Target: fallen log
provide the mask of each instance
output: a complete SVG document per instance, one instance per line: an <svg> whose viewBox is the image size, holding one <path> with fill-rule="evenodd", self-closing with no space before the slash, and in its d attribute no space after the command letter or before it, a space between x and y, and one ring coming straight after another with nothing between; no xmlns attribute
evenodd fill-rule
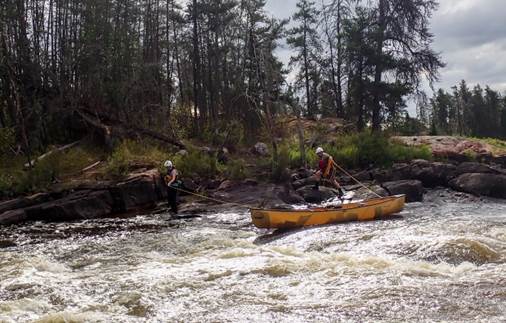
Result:
<svg viewBox="0 0 506 323"><path fill-rule="evenodd" d="M86 109L79 109L75 111L85 122L97 130L99 135L103 138L105 143L109 145L112 141L112 137L118 137L122 138L127 137L134 137L139 136L149 137L156 140L173 145L181 149L186 149L186 146L180 141L155 131L138 126L126 124L122 121L114 119L106 115L93 112Z"/></svg>
<svg viewBox="0 0 506 323"><path fill-rule="evenodd" d="M62 152L66 150L70 149L74 147L80 143L80 141L77 141L70 144L65 145L61 147L57 148L45 153L42 155L33 160L31 160L31 163L25 163L24 166L25 168L29 168L34 165L35 165L35 163L40 161L49 156L57 152Z"/></svg>

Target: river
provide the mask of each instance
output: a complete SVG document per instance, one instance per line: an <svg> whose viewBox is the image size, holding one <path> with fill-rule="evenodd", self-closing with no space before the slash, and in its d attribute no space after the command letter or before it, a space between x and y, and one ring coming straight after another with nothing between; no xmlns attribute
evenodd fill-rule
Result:
<svg viewBox="0 0 506 323"><path fill-rule="evenodd" d="M169 221L166 214L54 224L42 223L0 228L0 239L11 239L18 245L0 250L0 322L329 322L344 321L357 322L400 321L495 322L506 321L506 201L473 198L446 191L431 191L426 196L426 202L409 204L399 217L392 220L325 226L274 234L253 228L246 210L229 209L193 219Z"/></svg>

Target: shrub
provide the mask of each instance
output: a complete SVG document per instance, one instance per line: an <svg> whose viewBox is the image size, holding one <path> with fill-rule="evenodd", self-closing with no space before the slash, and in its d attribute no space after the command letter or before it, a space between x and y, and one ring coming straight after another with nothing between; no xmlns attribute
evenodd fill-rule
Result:
<svg viewBox="0 0 506 323"><path fill-rule="evenodd" d="M183 156L179 155L173 157L173 161L182 176L193 177L210 178L215 176L221 173L223 167L218 162L215 154L211 154L207 152L193 149L190 149L187 154Z"/></svg>
<svg viewBox="0 0 506 323"><path fill-rule="evenodd" d="M130 163L133 159L133 155L128 147L128 145L124 143L115 148L108 161L107 174L113 178L117 178L125 176L128 172Z"/></svg>
<svg viewBox="0 0 506 323"><path fill-rule="evenodd" d="M288 175L286 171L290 164L290 148L286 145L281 145L278 149L278 156L277 160L272 159L272 170L271 175L273 180L277 182L282 182L286 180Z"/></svg>
<svg viewBox="0 0 506 323"><path fill-rule="evenodd" d="M230 160L226 165L225 171L224 172L226 177L235 180L242 180L248 177L249 175L245 165L244 161L240 159L235 159L237 160Z"/></svg>
<svg viewBox="0 0 506 323"><path fill-rule="evenodd" d="M387 166L397 162L409 161L415 159L432 159L432 152L428 146L422 146L416 147L406 146L401 143L393 141L383 135L375 135L368 133L360 133L337 137L335 141L322 146L326 152L332 156L339 165L346 168L362 168L372 166ZM301 166L300 150L297 144L288 145L289 166L293 168ZM318 159L313 148L306 148L306 154L307 164L311 167L316 167Z"/></svg>
<svg viewBox="0 0 506 323"><path fill-rule="evenodd" d="M9 151L9 148L14 146L16 141L15 136L15 132L14 128L0 128L0 153L2 156L6 156L8 151Z"/></svg>
<svg viewBox="0 0 506 323"><path fill-rule="evenodd" d="M151 145L150 143L125 140L115 148L108 160L107 175L113 178L120 178L126 175L135 166L140 165L150 167L161 167L164 160L167 159L169 154L155 145Z"/></svg>

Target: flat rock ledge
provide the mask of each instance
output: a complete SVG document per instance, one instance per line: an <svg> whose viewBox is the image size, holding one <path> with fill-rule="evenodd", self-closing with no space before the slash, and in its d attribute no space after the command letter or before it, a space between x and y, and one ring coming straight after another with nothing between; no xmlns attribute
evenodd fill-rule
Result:
<svg viewBox="0 0 506 323"><path fill-rule="evenodd" d="M7 225L30 221L44 221L57 222L108 217L142 209L153 208L166 194L161 177L157 170L151 170L132 174L122 182L100 182L81 185L70 191L42 193L28 197L24 197L0 203L0 225Z"/></svg>

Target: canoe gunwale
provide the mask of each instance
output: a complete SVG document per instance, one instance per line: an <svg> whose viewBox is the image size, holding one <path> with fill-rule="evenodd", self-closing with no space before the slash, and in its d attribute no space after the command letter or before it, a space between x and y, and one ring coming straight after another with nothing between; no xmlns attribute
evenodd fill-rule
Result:
<svg viewBox="0 0 506 323"><path fill-rule="evenodd" d="M365 207L366 206L374 206L388 202L405 197L405 193L400 195L396 195L385 197L373 199L365 200L361 202L355 202L349 204L356 204L356 207L346 208L341 208L343 207L335 208L301 209L302 210L290 209L271 209L251 208L250 211L252 212L256 211L269 212L287 212L291 213L304 212L315 212L313 213L334 211L347 210L347 211ZM377 203L370 203L375 202Z"/></svg>

